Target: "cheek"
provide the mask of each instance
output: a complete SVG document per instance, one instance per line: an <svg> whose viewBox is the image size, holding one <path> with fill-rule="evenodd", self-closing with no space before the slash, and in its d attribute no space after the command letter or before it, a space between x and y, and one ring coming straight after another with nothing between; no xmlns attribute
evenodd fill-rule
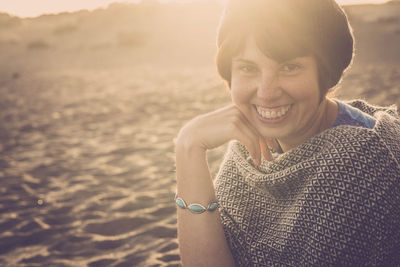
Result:
<svg viewBox="0 0 400 267"><path fill-rule="evenodd" d="M318 104L320 92L319 93L319 88L317 80L313 79L299 79L288 82L285 86L285 88L287 88L290 93L291 96L298 101L316 102L314 104Z"/></svg>
<svg viewBox="0 0 400 267"><path fill-rule="evenodd" d="M245 85L246 84L235 83L233 82L231 86L231 96L233 103L234 103L239 106L239 105L248 104L251 99L251 97L252 93L250 89L249 84Z"/></svg>

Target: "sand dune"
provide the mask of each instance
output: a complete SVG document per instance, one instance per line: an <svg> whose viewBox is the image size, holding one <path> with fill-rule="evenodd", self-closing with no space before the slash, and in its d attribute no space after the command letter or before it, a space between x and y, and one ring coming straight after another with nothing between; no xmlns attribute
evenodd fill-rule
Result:
<svg viewBox="0 0 400 267"><path fill-rule="evenodd" d="M191 118L230 103L229 95L216 74L214 65L215 33L221 6L208 2L188 4L118 4L91 12L84 11L23 19L0 14L0 149L0 266L179 266L179 260L176 237L176 220L173 200L175 184L173 139L182 125ZM347 74L337 94L343 98L362 97L376 104L400 104L400 73L398 48L400 43L399 4L394 2L389 4L346 7L357 38L357 53L353 68ZM209 152L209 162L214 175L217 170L225 147Z"/></svg>

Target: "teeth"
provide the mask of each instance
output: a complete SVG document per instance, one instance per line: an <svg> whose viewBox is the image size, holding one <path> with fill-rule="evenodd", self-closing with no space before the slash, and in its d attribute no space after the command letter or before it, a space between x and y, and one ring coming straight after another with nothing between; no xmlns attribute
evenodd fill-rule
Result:
<svg viewBox="0 0 400 267"><path fill-rule="evenodd" d="M278 109L270 110L266 110L266 108L262 108L256 105L257 111L262 117L269 119L276 119L286 115L286 114L290 108L290 105L288 105Z"/></svg>

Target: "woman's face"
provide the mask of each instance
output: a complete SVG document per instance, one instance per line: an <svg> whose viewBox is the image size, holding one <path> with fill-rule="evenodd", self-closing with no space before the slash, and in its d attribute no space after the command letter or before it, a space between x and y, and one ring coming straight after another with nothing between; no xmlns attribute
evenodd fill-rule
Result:
<svg viewBox="0 0 400 267"><path fill-rule="evenodd" d="M276 138L281 142L293 142L299 144L318 131L324 109L320 107L320 95L316 60L312 57L303 57L295 58L286 62L279 63L265 56L258 48L253 38L249 38L242 53L232 59L231 92L233 102L243 113L263 137Z"/></svg>

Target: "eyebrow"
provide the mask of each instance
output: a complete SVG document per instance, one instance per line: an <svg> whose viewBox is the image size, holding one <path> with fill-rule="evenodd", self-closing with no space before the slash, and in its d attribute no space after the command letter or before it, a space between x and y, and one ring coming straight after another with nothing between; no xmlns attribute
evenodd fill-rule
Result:
<svg viewBox="0 0 400 267"><path fill-rule="evenodd" d="M242 58L238 58L231 60L234 62L239 62L251 64L256 64L256 63L250 60Z"/></svg>

